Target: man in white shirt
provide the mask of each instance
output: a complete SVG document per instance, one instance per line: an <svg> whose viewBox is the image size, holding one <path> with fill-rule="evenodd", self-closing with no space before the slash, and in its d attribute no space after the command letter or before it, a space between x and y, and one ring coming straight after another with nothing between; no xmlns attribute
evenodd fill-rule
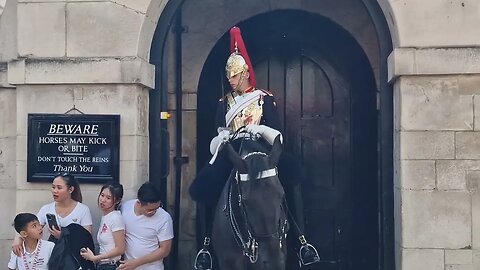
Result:
<svg viewBox="0 0 480 270"><path fill-rule="evenodd" d="M126 260L117 268L120 270L164 270L163 259L169 255L171 248L173 236L173 223L169 214L161 208L160 194L156 187L152 184L147 182L140 187L137 194L137 199L128 201L122 204L122 216L125 224L126 238L126 251L125 256Z"/></svg>

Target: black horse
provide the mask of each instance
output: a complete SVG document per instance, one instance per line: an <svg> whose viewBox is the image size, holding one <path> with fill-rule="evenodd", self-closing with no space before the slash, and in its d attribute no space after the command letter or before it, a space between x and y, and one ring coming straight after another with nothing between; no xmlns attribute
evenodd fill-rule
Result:
<svg viewBox="0 0 480 270"><path fill-rule="evenodd" d="M285 266L287 249L286 244L286 233L288 229L287 215L285 209L284 190L278 176L276 167L282 151L282 145L278 135L269 154L264 150L260 151L257 149L263 149L260 142L248 139L242 141L239 155L230 144L226 145L229 158L233 164L234 168L224 188L216 208L213 228L212 241L220 269L239 270L246 269L250 270L261 269L284 270Z"/></svg>

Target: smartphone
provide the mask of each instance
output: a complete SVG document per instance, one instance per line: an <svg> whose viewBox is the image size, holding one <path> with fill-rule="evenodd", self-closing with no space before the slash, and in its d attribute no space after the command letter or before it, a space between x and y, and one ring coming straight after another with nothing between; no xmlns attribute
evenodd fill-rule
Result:
<svg viewBox="0 0 480 270"><path fill-rule="evenodd" d="M47 212L46 216L48 224L50 228L53 227L58 230L60 230L60 228L57 222L56 217L54 214L48 213Z"/></svg>

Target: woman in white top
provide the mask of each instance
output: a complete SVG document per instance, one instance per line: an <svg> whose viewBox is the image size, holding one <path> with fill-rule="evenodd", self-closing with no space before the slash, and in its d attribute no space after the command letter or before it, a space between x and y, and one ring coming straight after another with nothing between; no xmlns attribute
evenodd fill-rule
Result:
<svg viewBox="0 0 480 270"><path fill-rule="evenodd" d="M125 227L119 208L123 195L123 185L116 183L108 183L101 188L98 198L98 205L103 213L98 232L97 239L99 246L99 254L95 255L88 247L81 251L81 256L87 260L97 263L97 270L105 270L116 269L122 255L125 251Z"/></svg>
<svg viewBox="0 0 480 270"><path fill-rule="evenodd" d="M82 196L79 184L73 175L69 173L62 173L55 176L53 180L51 190L54 202L44 205L38 212L37 216L41 225L47 224L46 214L52 214L55 216L57 223L60 227L65 227L72 223L76 223L82 226L91 233L92 229L92 219L89 207L82 203ZM22 254L23 250L22 244L22 240L17 236L14 241L12 248L15 254ZM47 226L50 233L54 238L59 239L61 235L61 231L53 226Z"/></svg>

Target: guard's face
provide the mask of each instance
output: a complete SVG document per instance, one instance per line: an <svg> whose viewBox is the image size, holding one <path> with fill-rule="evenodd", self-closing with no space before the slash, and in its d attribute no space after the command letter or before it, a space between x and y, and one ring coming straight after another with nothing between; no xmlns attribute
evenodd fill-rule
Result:
<svg viewBox="0 0 480 270"><path fill-rule="evenodd" d="M241 76L241 73L235 75L231 77L230 76L229 82L232 88L232 89L236 89L240 80Z"/></svg>
<svg viewBox="0 0 480 270"><path fill-rule="evenodd" d="M247 72L242 72L230 77L229 82L233 90L238 91L244 90L248 85L248 81L249 73Z"/></svg>

